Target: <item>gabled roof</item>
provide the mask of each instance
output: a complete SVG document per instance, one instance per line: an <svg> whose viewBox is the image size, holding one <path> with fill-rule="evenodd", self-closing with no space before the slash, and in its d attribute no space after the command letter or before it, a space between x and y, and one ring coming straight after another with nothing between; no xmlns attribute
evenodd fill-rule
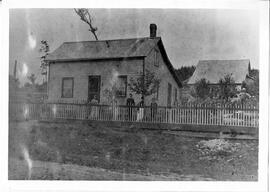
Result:
<svg viewBox="0 0 270 192"><path fill-rule="evenodd" d="M46 61L61 61L80 60L103 59L121 58L138 57L144 57L157 43L161 38L159 37L153 38L144 38L122 39L111 40L93 41L69 42L65 42L58 48L47 56Z"/></svg>
<svg viewBox="0 0 270 192"><path fill-rule="evenodd" d="M131 58L146 57L153 48L157 45L159 46L161 53L166 64L173 77L181 89L182 85L176 74L172 65L167 55L163 44L160 37L151 38L149 37L144 38L122 39L111 40L93 41L69 42L65 42L58 48L47 56L46 60L50 62L78 61L96 60L107 59L126 59Z"/></svg>
<svg viewBox="0 0 270 192"><path fill-rule="evenodd" d="M222 78L226 75L231 75L234 80L236 84L240 84L245 80L247 75L249 75L250 67L250 60L246 59L247 60L200 60L197 65L196 69L191 77L188 82L188 84L194 84L201 79L204 78L212 84L217 84L221 78Z"/></svg>

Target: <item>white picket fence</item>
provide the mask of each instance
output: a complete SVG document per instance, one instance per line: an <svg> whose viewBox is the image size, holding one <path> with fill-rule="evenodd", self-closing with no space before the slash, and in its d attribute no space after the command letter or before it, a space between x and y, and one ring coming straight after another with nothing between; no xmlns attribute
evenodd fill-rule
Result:
<svg viewBox="0 0 270 192"><path fill-rule="evenodd" d="M215 105L205 104L201 105L191 104L182 105L178 107L154 107L146 106L142 107L132 106L122 106L100 105L81 104L59 103L10 103L9 110L10 119L35 119L39 120L44 119L64 119L85 120L108 121L123 121L134 122L157 123L185 124L204 125L220 125L231 126L254 127L259 127L259 111L257 107L244 105Z"/></svg>

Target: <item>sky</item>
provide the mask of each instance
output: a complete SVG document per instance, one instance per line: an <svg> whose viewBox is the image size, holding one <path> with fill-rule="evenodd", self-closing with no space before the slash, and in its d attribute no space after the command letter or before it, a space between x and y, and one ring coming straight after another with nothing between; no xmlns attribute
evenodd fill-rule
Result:
<svg viewBox="0 0 270 192"><path fill-rule="evenodd" d="M179 68L185 66L197 65L199 60L210 60L225 59L229 60L236 59L250 59L252 68L259 68L259 14L256 10L216 9L89 9L93 19L93 25L98 28L97 35L100 40L145 37L149 36L149 24L154 22L157 26L157 36L161 37L170 60L175 68ZM47 40L52 51L59 47L63 42L95 40L93 35L89 32L87 24L83 23L76 14L73 9L10 9L9 32L9 73L12 74L15 60L18 60L18 77L22 83L27 82L27 77L33 72L38 78L38 82L41 82L42 78L40 74L40 56L39 49L41 40Z"/></svg>

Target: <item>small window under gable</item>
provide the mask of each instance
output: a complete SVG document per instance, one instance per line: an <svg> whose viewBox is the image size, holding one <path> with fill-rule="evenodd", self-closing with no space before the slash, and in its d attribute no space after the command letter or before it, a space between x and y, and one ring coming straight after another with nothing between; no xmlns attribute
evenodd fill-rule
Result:
<svg viewBox="0 0 270 192"><path fill-rule="evenodd" d="M154 66L159 67L159 52L157 48L155 48L154 51Z"/></svg>

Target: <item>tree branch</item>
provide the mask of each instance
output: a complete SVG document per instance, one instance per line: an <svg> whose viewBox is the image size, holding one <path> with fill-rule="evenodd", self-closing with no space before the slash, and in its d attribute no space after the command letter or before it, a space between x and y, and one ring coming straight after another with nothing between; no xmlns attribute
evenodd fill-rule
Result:
<svg viewBox="0 0 270 192"><path fill-rule="evenodd" d="M81 8L79 9L74 9L76 13L80 18L80 19L88 25L90 29L89 30L94 36L97 41L98 39L98 38L96 34L97 29L98 31L97 27L93 27L92 23L92 19L88 9Z"/></svg>

